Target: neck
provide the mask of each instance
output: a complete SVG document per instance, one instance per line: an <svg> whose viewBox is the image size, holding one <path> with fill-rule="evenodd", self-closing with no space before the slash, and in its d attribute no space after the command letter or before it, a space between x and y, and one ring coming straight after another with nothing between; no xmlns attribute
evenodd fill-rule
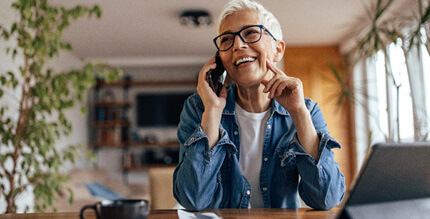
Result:
<svg viewBox="0 0 430 219"><path fill-rule="evenodd" d="M236 101L245 111L253 113L260 113L270 109L271 99L269 99L268 94L263 92L264 87L261 83L260 85L253 87L247 88L241 87L237 85L237 96Z"/></svg>

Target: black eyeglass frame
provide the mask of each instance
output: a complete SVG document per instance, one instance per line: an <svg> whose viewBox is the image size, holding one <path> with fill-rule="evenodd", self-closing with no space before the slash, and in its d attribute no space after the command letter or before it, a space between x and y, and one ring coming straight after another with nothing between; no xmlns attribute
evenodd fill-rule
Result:
<svg viewBox="0 0 430 219"><path fill-rule="evenodd" d="M276 42L277 40L271 33L267 28L262 25L250 25L244 27L240 30L236 32L232 33L224 33L214 38L213 41L217 49L217 50L221 52L226 51L232 48L235 42L236 35L238 35L242 42L249 44L255 43L261 40L261 38L263 34L262 30L265 30ZM245 41L241 35L240 33L244 30L251 27L259 27L260 29L260 37L256 40L252 42L245 42ZM221 51L216 42L219 38L228 34L233 34L233 41L231 45L228 49L222 50Z"/></svg>

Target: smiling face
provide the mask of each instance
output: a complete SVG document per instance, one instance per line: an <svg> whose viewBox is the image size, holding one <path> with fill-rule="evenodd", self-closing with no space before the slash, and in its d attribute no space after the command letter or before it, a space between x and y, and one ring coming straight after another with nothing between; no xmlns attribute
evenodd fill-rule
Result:
<svg viewBox="0 0 430 219"><path fill-rule="evenodd" d="M265 74L269 71L266 66L266 59L268 59L272 62L280 61L283 55L284 49L284 45L283 41L276 41L275 43L273 38L263 30L263 34L259 42L248 44L243 42L238 35L236 36L234 44L229 50L220 52L220 56L225 68L234 82L241 87L249 87L260 86L260 83L265 77L270 78L272 74ZM242 10L226 17L220 27L220 33L236 32L247 26L261 24L257 12L252 10Z"/></svg>

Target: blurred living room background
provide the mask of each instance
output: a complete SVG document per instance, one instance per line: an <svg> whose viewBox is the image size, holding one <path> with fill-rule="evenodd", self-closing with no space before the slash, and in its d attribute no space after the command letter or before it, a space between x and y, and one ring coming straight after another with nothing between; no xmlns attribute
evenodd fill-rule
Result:
<svg viewBox="0 0 430 219"><path fill-rule="evenodd" d="M118 82L108 83L100 81L87 93L86 102L87 115L82 114L78 105L67 112L67 117L71 119L73 131L70 135L61 137L55 144L60 148L70 144L86 143L86 148L94 153L96 160L89 160L82 154L76 163L64 165L60 170L71 178L67 184L74 193L74 204L68 205L68 199L58 194L58 201L54 203L59 211L77 211L83 206L109 197L138 198L150 200L152 208L171 208L178 207L172 195L172 173L178 161L179 145L176 139L176 127L184 99L196 91L197 75L201 68L215 53L216 49L211 40L216 36L215 28L217 17L227 1L192 0L162 1L136 0L121 1L109 0L55 0L48 3L70 7L77 5L99 5L102 15L100 19L91 18L76 20L64 34L64 40L71 43L73 49L71 53L62 53L48 65L59 71L83 66L82 61L100 61L122 70L122 74ZM430 97L426 94L430 92L430 66L429 49L430 43L429 0L398 0L394 1L356 0L347 1L341 0L300 1L288 0L259 0L281 23L287 48L283 60L278 65L288 75L300 78L304 85L305 96L317 101L323 112L331 133L341 144L343 148L334 150L336 160L345 176L348 188L360 168L369 146L377 142L429 141L430 135ZM15 69L22 60L13 60L3 52L13 41L0 41L0 75L4 75L11 69ZM17 19L18 13L10 8L12 0L0 1L0 25L7 27ZM18 212L24 211L25 206L34 206L34 197L32 191L25 191L19 198ZM4 212L6 204L0 199L0 212ZM2 99L1 105L13 104Z"/></svg>

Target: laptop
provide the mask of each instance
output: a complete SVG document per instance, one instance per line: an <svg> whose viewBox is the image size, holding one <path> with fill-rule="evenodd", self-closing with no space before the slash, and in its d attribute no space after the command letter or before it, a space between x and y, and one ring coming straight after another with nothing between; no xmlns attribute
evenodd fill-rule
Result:
<svg viewBox="0 0 430 219"><path fill-rule="evenodd" d="M369 150L365 162L353 183L342 208L337 217L340 218L430 218L430 142L424 142L422 143L379 143L372 146Z"/></svg>

